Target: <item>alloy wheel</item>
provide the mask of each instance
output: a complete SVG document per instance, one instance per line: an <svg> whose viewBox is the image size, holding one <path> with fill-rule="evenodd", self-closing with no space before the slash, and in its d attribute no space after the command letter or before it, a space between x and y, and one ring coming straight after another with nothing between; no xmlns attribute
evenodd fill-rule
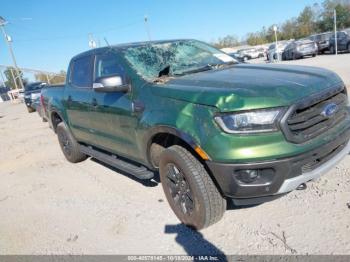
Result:
<svg viewBox="0 0 350 262"><path fill-rule="evenodd" d="M167 179L166 183L169 190L172 198L177 207L181 210L184 215L189 215L193 212L194 208L194 201L192 193L188 183L183 173L176 166L176 165L171 163L167 165Z"/></svg>

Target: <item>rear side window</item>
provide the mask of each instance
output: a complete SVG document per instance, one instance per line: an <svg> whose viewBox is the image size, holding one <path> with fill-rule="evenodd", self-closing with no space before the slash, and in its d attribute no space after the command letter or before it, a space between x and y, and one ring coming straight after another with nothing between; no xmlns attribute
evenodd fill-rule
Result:
<svg viewBox="0 0 350 262"><path fill-rule="evenodd" d="M123 67L119 64L117 56L113 54L101 54L103 55L98 55L96 56L95 69L95 79L101 77L111 76L116 75L123 77L125 76L125 73Z"/></svg>
<svg viewBox="0 0 350 262"><path fill-rule="evenodd" d="M92 68L93 70L92 63L92 57L90 56L85 56L87 57L82 57L74 60L72 63L71 79L70 80L71 84L77 87L91 87L92 85Z"/></svg>

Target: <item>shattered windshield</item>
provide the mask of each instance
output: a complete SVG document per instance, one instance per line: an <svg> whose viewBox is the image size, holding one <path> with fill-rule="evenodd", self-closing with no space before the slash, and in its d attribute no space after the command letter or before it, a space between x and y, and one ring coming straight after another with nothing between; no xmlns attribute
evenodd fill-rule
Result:
<svg viewBox="0 0 350 262"><path fill-rule="evenodd" d="M219 66L228 64L237 63L233 58L211 46L201 42L193 40L181 40L177 41L156 43L146 43L142 45L126 47L123 51L124 56L134 69L144 78L148 80L153 81L159 77L164 76L172 76L188 74L206 70L210 70L214 66Z"/></svg>

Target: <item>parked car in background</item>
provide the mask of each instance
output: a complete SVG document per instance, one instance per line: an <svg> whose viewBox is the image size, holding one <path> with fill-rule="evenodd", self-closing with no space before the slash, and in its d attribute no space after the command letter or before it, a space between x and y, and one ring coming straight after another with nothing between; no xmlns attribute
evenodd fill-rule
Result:
<svg viewBox="0 0 350 262"><path fill-rule="evenodd" d="M227 53L227 54L239 62L244 63L245 63L245 60L240 55L238 52L233 52L231 53Z"/></svg>
<svg viewBox="0 0 350 262"><path fill-rule="evenodd" d="M1 86L3 87L0 87L0 102L2 102L10 100L10 98L7 92L10 91L10 88L5 86Z"/></svg>
<svg viewBox="0 0 350 262"><path fill-rule="evenodd" d="M337 32L337 50L340 51L346 51L350 52L350 35L348 31L341 31ZM329 41L329 49L332 54L336 53L335 52L335 36L333 33Z"/></svg>
<svg viewBox="0 0 350 262"><path fill-rule="evenodd" d="M334 34L331 32L326 32L324 33L323 33L312 35L309 38L309 40L314 41L317 45L319 54L323 54L325 51L329 51L329 41L331 37Z"/></svg>
<svg viewBox="0 0 350 262"><path fill-rule="evenodd" d="M259 59L260 57L264 57L266 54L267 48L261 47L257 49Z"/></svg>
<svg viewBox="0 0 350 262"><path fill-rule="evenodd" d="M275 60L280 58L285 48L289 43L291 41L282 41L278 42L277 47L276 48L276 44L274 43L270 45L266 53L266 56L267 60L271 60L269 61Z"/></svg>
<svg viewBox="0 0 350 262"><path fill-rule="evenodd" d="M248 61L246 60L254 59L258 58L260 53L254 48L247 48L249 49L244 49L238 50L238 53L241 58L242 56L243 61Z"/></svg>
<svg viewBox="0 0 350 262"><path fill-rule="evenodd" d="M39 98L40 96L41 91L42 87L46 85L46 83L42 82L35 82L33 83L27 84L24 89L24 101L27 107L28 112L31 113L35 111L36 110L34 105L33 102L34 100Z"/></svg>
<svg viewBox="0 0 350 262"><path fill-rule="evenodd" d="M318 52L318 48L316 43L315 42L308 39L303 39L305 40L297 40L290 43L286 46L282 54L282 60L293 60L305 57L306 56L310 56L314 57L316 56Z"/></svg>
<svg viewBox="0 0 350 262"><path fill-rule="evenodd" d="M158 170L163 189L170 206L181 222L196 229L208 227L221 219L226 209L227 202L232 202L236 205L252 205L272 200L301 187L308 181L318 178L337 164L350 151L350 113L346 87L338 75L326 69L288 65L239 64L231 57L216 48L195 40L170 40L124 44L89 50L72 58L69 66L65 85L42 89L43 105L50 125L56 134L63 153L67 160L74 163L80 162L90 156L126 172L140 179L151 179Z"/></svg>

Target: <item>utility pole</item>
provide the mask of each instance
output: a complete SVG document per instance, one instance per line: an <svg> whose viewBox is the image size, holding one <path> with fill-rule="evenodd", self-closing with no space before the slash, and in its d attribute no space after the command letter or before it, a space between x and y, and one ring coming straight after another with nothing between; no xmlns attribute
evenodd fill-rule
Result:
<svg viewBox="0 0 350 262"><path fill-rule="evenodd" d="M18 89L18 87L15 76L14 77L13 69L11 68L8 69L10 70L13 81L14 81L15 89Z"/></svg>
<svg viewBox="0 0 350 262"><path fill-rule="evenodd" d="M8 36L5 30L5 26L8 22L2 17L0 15L0 26L5 39L6 44L7 43L13 62L14 66L16 70L17 76L19 78L20 88L23 89L24 89L24 87L16 61L13 51L11 41L12 43L12 41L9 35ZM14 79L16 89L18 89L16 81L16 79ZM13 76L13 73L11 69L12 74Z"/></svg>
<svg viewBox="0 0 350 262"><path fill-rule="evenodd" d="M46 72L45 76L46 75L47 84L50 85L51 83L50 82L50 78L48 74Z"/></svg>
<svg viewBox="0 0 350 262"><path fill-rule="evenodd" d="M277 34L277 29L278 29L276 25L274 25L273 28L275 36L275 43L276 47L275 47L277 59L278 61L280 60L279 55L278 45Z"/></svg>
<svg viewBox="0 0 350 262"><path fill-rule="evenodd" d="M149 42L150 40L151 42L151 38L148 22L148 17L145 15L144 17L145 27Z"/></svg>
<svg viewBox="0 0 350 262"><path fill-rule="evenodd" d="M337 41L337 18L336 9L334 9L334 26L335 42L335 54L337 55L338 50Z"/></svg>
<svg viewBox="0 0 350 262"><path fill-rule="evenodd" d="M92 34L91 33L88 35L89 41L88 43L90 48L92 49L96 48L97 44L96 46L96 41L94 39Z"/></svg>

